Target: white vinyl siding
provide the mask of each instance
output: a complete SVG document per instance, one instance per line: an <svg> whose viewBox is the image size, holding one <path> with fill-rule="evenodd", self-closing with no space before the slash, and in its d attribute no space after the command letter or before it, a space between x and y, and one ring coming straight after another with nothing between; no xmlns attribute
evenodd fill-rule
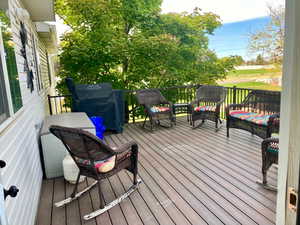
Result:
<svg viewBox="0 0 300 225"><path fill-rule="evenodd" d="M23 105L20 111L15 114L11 114L7 120L7 124L4 128L0 126L0 144L1 148L0 155L0 159L5 161L7 165L3 170L3 183L6 188L12 185L16 185L20 190L16 199L8 198L6 202L7 216L10 225L34 225L38 206L42 180L42 171L41 167L38 143L39 128L44 118L47 114L47 95L50 90L50 86L48 72L48 67L46 57L47 53L45 45L40 40L36 32L34 24L30 21L24 21L28 36L27 53L30 68L35 72L32 55L33 49L32 38L34 37L36 41L36 49L39 53L40 59L40 77L44 87L38 91L36 80L34 80L34 90L32 93L27 87L27 75L24 69L24 59L20 52L22 46L19 33L20 27L20 22L16 13L16 8L23 8L22 1L14 0L10 0L10 6L9 11L13 33L13 38L15 45L16 62L18 70L20 87Z"/></svg>

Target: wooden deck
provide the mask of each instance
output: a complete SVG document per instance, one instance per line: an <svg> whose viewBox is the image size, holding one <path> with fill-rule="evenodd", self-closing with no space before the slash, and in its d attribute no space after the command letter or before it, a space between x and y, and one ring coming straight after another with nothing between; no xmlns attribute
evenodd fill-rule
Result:
<svg viewBox="0 0 300 225"><path fill-rule="evenodd" d="M191 224L209 224L213 225L226 224L230 225L241 224L259 224L264 225L275 224L276 200L276 193L264 189L256 184L256 180L261 178L261 156L260 149L261 139L247 132L231 129L231 137L227 140L224 127L216 134L213 123L207 122L200 128L192 130L184 117L178 120L176 127L170 129L160 128L152 133L141 129L140 125L128 125L122 134L106 136L106 141L112 145L118 145L132 139L138 142L140 151L139 164L139 174L143 182L137 192L133 193L130 198L93 220L87 222L82 220L82 216L98 208L99 202L96 188L76 201L63 208L54 208L53 203L63 199L69 195L73 186L67 183L61 178L50 180L44 180L37 221L37 225L77 225L81 224L102 225L176 224L180 225ZM131 176L124 171L102 183L105 191L105 201L109 202L125 191L131 184ZM277 169L272 167L268 177L270 183L276 185ZM86 186L87 182L81 183L81 188Z"/></svg>

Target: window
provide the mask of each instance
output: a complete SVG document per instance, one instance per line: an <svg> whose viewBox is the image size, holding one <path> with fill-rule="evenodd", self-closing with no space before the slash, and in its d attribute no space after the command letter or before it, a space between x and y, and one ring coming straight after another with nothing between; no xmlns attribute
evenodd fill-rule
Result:
<svg viewBox="0 0 300 225"><path fill-rule="evenodd" d="M3 39L5 52L6 66L9 80L11 96L12 98L13 108L14 112L17 112L22 106L22 101L20 88L19 83L19 79L16 61L16 58L14 50L14 43L12 40L12 36L10 32L6 31L6 34L3 35Z"/></svg>
<svg viewBox="0 0 300 225"><path fill-rule="evenodd" d="M0 58L0 124L6 119L9 117L9 113L6 94L6 90L4 84L5 83L4 79L4 75L2 67L2 59L1 61L2 55Z"/></svg>
<svg viewBox="0 0 300 225"><path fill-rule="evenodd" d="M20 88L19 83L19 77L17 67L15 52L15 44L13 40L12 32L9 19L4 12L5 11L0 10L0 30L1 34L0 39L0 46L4 46L0 50L1 55L0 74L0 124L8 117L10 111L16 113L22 106L22 100ZM12 110L9 110L9 105L11 105ZM5 82L6 79L9 82Z"/></svg>

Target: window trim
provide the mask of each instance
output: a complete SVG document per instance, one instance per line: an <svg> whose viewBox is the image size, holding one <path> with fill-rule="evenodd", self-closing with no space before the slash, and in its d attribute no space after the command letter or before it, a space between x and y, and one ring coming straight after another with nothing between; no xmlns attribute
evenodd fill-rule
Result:
<svg viewBox="0 0 300 225"><path fill-rule="evenodd" d="M17 119L18 118L24 113L24 107L23 107L20 109L14 114L9 117L0 124L0 138L2 134L13 124L14 124L14 123Z"/></svg>
<svg viewBox="0 0 300 225"><path fill-rule="evenodd" d="M0 98L1 105L3 108L2 112L0 112L0 124L2 123L10 117L9 113L8 100L6 94L6 90L4 78L4 73L2 64L3 64L1 57L0 58L0 75L1 73L0 82L0 88L3 90L0 90ZM1 55L1 51L0 53Z"/></svg>
<svg viewBox="0 0 300 225"><path fill-rule="evenodd" d="M9 118L13 115L14 115L12 99L8 75L8 72L6 64L5 53L3 40L2 35L1 26L0 28L0 55L2 63L2 66L4 78L4 84L7 100L6 99L8 106ZM5 122L5 121L1 123L1 124Z"/></svg>

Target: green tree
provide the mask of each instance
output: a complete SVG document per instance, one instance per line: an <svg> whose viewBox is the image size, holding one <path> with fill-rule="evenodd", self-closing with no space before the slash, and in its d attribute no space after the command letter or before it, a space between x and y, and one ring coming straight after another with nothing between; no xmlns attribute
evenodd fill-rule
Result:
<svg viewBox="0 0 300 225"><path fill-rule="evenodd" d="M264 65L265 63L265 61L261 54L259 54L258 56L257 54L256 60L256 64L259 65Z"/></svg>
<svg viewBox="0 0 300 225"><path fill-rule="evenodd" d="M59 76L63 78L69 76L74 78L76 82L89 83L95 83L108 81L118 88L136 88L159 87L192 83L214 83L218 79L224 78L228 70L232 69L236 62L236 57L230 57L218 59L214 53L208 49L208 34L212 34L215 28L221 25L219 17L211 13L204 13L199 9L195 9L193 13L170 14L164 15L160 14L161 0L113 0L109 1L103 0L56 0L57 13L73 29L62 38L62 52L60 56L61 69ZM63 88L61 83L58 88Z"/></svg>
<svg viewBox="0 0 300 225"><path fill-rule="evenodd" d="M284 41L284 18L285 10L282 5L276 6L270 6L269 4L268 9L270 18L270 22L262 29L250 35L249 44L249 50L251 53L260 54L264 58L268 58L272 61L276 63L281 63L282 61L284 46L283 47Z"/></svg>
<svg viewBox="0 0 300 225"><path fill-rule="evenodd" d="M238 66L242 65L246 63L242 56L236 56L236 65Z"/></svg>

